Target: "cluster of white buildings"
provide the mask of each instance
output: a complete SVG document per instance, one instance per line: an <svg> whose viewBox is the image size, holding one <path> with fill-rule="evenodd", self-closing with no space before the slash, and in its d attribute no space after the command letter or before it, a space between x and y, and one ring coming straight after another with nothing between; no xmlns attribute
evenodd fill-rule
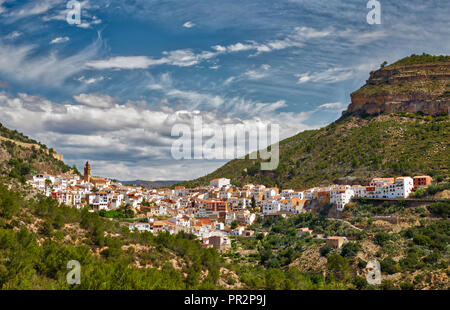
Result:
<svg viewBox="0 0 450 310"><path fill-rule="evenodd" d="M213 246L220 249L230 246L229 236L251 236L254 232L245 228L249 225L253 224L258 216L264 217L273 216L288 216L309 211L308 206L314 200L320 204L335 204L337 211L342 211L347 203L354 197L381 198L406 198L413 191L414 187L426 186L431 182L431 178L426 176L417 177L373 178L368 186L354 185L333 185L326 187L315 187L300 191L285 189L280 192L278 188L250 184L240 187L232 186L229 179L221 178L211 180L209 186L190 188L178 186L173 189L151 189L134 186L126 186L108 179L90 177L90 165L87 162L84 176L69 174L56 175L38 174L32 177L28 182L47 196L51 196L62 203L80 208L88 205L94 210L114 210L126 205L134 210L138 217L147 217L147 222L128 224L131 231L147 231L155 233L162 231L167 231L174 234L182 231L194 234L200 238L205 246Z"/></svg>

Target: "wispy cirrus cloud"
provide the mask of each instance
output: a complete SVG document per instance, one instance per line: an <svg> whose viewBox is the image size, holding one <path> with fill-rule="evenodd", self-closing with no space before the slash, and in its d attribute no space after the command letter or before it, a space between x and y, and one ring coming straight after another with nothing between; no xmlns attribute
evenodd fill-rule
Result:
<svg viewBox="0 0 450 310"><path fill-rule="evenodd" d="M264 64L259 67L261 68L249 70L244 73L245 76L252 80L256 80L264 78L268 76L269 75L269 71L271 67L271 66L267 64Z"/></svg>
<svg viewBox="0 0 450 310"><path fill-rule="evenodd" d="M341 111L347 108L348 104L341 102L335 102L333 103L327 103L319 105L316 110L318 111L318 110L337 111Z"/></svg>
<svg viewBox="0 0 450 310"><path fill-rule="evenodd" d="M8 34L5 38L5 39L9 40L13 40L22 36L23 34L22 32L18 31L12 31L12 32Z"/></svg>
<svg viewBox="0 0 450 310"><path fill-rule="evenodd" d="M350 79L353 75L353 69L337 68L330 68L325 71L321 72L315 72L311 73L309 72L295 75L299 78L298 79L297 83L300 84L312 82L334 83Z"/></svg>
<svg viewBox="0 0 450 310"><path fill-rule="evenodd" d="M152 66L163 65L163 64L184 67L192 66L197 64L204 60L209 59L215 56L215 54L210 52L204 52L197 54L186 48L185 50L178 50L167 52L163 52L163 57L157 59L145 56L120 56L114 57L104 60L94 60L86 63L86 67L94 69L145 69Z"/></svg>
<svg viewBox="0 0 450 310"><path fill-rule="evenodd" d="M183 27L187 28L191 28L195 27L195 24L193 22L189 21L185 22L185 24L184 22Z"/></svg>
<svg viewBox="0 0 450 310"><path fill-rule="evenodd" d="M303 45L305 41L316 38L322 38L331 34L333 30L317 30L307 27L297 27L291 35L279 40L271 40L265 43L260 43L253 41L248 41L243 43L239 42L226 46L216 45L212 46L212 50L196 53L190 49L167 51L163 52L163 57L158 58L154 58L146 56L117 56L102 60L96 60L88 62L86 66L93 69L145 69L152 66L163 65L170 65L182 67L186 67L196 65L204 61L218 56L222 54L243 52L248 51L254 51L258 54L292 47L299 47Z"/></svg>
<svg viewBox="0 0 450 310"><path fill-rule="evenodd" d="M53 87L61 86L66 79L84 70L86 62L97 56L101 46L101 40L97 40L80 51L67 57L58 56L54 51L44 55L35 56L34 52L37 46L29 44L21 45L14 45L6 44L0 41L0 74L4 74L17 81L24 82L33 82Z"/></svg>
<svg viewBox="0 0 450 310"><path fill-rule="evenodd" d="M66 36L64 37L57 37L50 41L50 44L57 44L67 42L71 39L70 38Z"/></svg>
<svg viewBox="0 0 450 310"><path fill-rule="evenodd" d="M56 7L61 2L57 0L41 0L37 1L30 2L18 7L13 8L4 13L5 22L10 23L17 21L17 20L43 14ZM0 1L0 14L1 12L2 4ZM6 1L2 1L3 3Z"/></svg>
<svg viewBox="0 0 450 310"><path fill-rule="evenodd" d="M296 74L297 79L297 84L312 83L336 83L355 78L361 75L367 75L367 73L376 68L377 64L378 63L368 62L363 64L352 67L335 67L324 70L326 71L314 72L309 72L298 74Z"/></svg>

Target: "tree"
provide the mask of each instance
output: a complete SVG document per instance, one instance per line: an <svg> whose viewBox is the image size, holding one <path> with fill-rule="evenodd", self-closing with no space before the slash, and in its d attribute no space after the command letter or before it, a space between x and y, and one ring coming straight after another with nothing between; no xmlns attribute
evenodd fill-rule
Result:
<svg viewBox="0 0 450 310"><path fill-rule="evenodd" d="M21 199L20 195L16 193L11 191L6 187L0 184L0 216L4 217L8 219L12 218L14 216L19 212Z"/></svg>
<svg viewBox="0 0 450 310"><path fill-rule="evenodd" d="M266 285L267 288L271 290L280 290L284 288L284 275L282 271L278 269L272 268L270 268L266 273L265 279Z"/></svg>
<svg viewBox="0 0 450 310"><path fill-rule="evenodd" d="M256 208L256 201L254 196L252 196L251 201L251 206L253 209Z"/></svg>
<svg viewBox="0 0 450 310"><path fill-rule="evenodd" d="M48 188L52 188L52 181L50 179L46 179L45 182L45 190L47 191Z"/></svg>
<svg viewBox="0 0 450 310"><path fill-rule="evenodd" d="M340 281L345 282L351 278L350 272L350 268L347 259L338 254L330 254L327 258L327 267L332 276L336 279Z"/></svg>
<svg viewBox="0 0 450 310"><path fill-rule="evenodd" d="M81 175L78 169L77 170L77 166L74 164L72 168L74 174Z"/></svg>
<svg viewBox="0 0 450 310"><path fill-rule="evenodd" d="M237 221L235 219L231 224L231 229L235 229L238 225Z"/></svg>

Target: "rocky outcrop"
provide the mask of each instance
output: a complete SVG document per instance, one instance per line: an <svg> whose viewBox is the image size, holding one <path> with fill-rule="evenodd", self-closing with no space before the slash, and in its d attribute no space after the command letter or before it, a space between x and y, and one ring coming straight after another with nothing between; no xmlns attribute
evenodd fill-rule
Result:
<svg viewBox="0 0 450 310"><path fill-rule="evenodd" d="M370 73L370 77L362 88L351 94L351 103L343 115L368 114L394 113L403 112L415 113L420 112L429 115L440 115L450 113L450 62L443 63L419 64L404 66L389 66Z"/></svg>
<svg viewBox="0 0 450 310"><path fill-rule="evenodd" d="M47 149L43 149L39 144L27 143L22 142L7 138L0 136L0 141L6 141L11 142L21 147L29 149L35 148L37 150L41 149L45 154L50 155L50 151ZM53 151L51 155L56 159L62 161L63 161L63 155L61 154L56 153L58 152Z"/></svg>
<svg viewBox="0 0 450 310"><path fill-rule="evenodd" d="M450 100L430 100L426 94L418 94L412 93L410 94L388 95L358 95L352 96L352 102L344 113L345 114L370 114L393 113L404 112L415 113L420 112L429 115L442 115L450 112Z"/></svg>

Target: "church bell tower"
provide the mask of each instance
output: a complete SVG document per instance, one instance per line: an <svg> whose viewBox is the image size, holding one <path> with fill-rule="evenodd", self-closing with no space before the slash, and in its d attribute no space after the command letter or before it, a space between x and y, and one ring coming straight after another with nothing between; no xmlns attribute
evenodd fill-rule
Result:
<svg viewBox="0 0 450 310"><path fill-rule="evenodd" d="M84 181L86 182L90 182L91 174L91 170L89 162L87 161L84 168Z"/></svg>

